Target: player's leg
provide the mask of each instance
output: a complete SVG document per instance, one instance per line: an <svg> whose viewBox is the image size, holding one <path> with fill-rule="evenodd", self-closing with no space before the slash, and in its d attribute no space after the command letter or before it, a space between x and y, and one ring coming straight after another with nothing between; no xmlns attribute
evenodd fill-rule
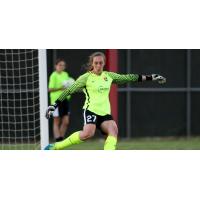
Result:
<svg viewBox="0 0 200 200"><path fill-rule="evenodd" d="M83 110L84 125L83 130L80 135L80 137L83 141L84 140L88 139L94 136L96 128L96 124L98 119L98 116L94 113L88 110Z"/></svg>
<svg viewBox="0 0 200 200"><path fill-rule="evenodd" d="M85 124L82 131L78 131L70 135L69 137L62 141L58 142L54 143L56 144L51 144L46 147L45 150L62 150L73 145L78 144L79 144L90 138L95 135L94 134L96 129L96 125L92 124Z"/></svg>
<svg viewBox="0 0 200 200"><path fill-rule="evenodd" d="M84 141L94 136L96 128L96 125L94 124L88 124L84 125L82 132L81 130L80 132L80 138L83 142Z"/></svg>
<svg viewBox="0 0 200 200"><path fill-rule="evenodd" d="M105 142L104 146L104 150L115 150L116 148L117 142L118 132L118 128L116 122L113 120L110 120L102 122L100 127L102 131L108 135Z"/></svg>
<svg viewBox="0 0 200 200"><path fill-rule="evenodd" d="M59 113L61 118L60 131L60 139L61 137L63 141L65 135L68 128L69 122L69 117L70 113L69 108L69 102L68 100L64 100L59 108Z"/></svg>
<svg viewBox="0 0 200 200"><path fill-rule="evenodd" d="M53 131L54 137L56 141L61 141L62 139L60 137L61 133L60 132L60 125L61 119L59 115L59 111L58 108L57 108L54 113L53 116Z"/></svg>
<svg viewBox="0 0 200 200"><path fill-rule="evenodd" d="M66 115L62 117L62 119L60 127L60 135L63 139L68 128L69 122L69 115Z"/></svg>
<svg viewBox="0 0 200 200"><path fill-rule="evenodd" d="M60 142L56 142L55 144L51 144L46 147L45 150L61 150L66 148L70 146L75 144L79 144L88 139L94 136L96 128L96 122L97 118L94 113L92 113L89 111L84 111L83 116L84 114L84 126L82 131L78 131L74 133L64 140Z"/></svg>

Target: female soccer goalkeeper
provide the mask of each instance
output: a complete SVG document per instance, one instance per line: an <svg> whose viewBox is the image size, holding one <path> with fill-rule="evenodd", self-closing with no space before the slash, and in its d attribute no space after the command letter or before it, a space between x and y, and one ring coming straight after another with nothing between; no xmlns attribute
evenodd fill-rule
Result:
<svg viewBox="0 0 200 200"><path fill-rule="evenodd" d="M106 71L103 71L106 60L106 58L104 54L100 52L95 52L89 57L88 68L88 72L80 76L71 87L67 88L56 101L54 105L49 106L46 112L46 118L49 119L52 114L55 110L67 96L72 94L76 92L83 91L85 94L86 98L83 110L84 123L83 130L74 133L64 140L53 144L49 144L44 150L61 150L75 144L79 144L90 138L94 136L96 128L98 128L107 135L107 137L104 146L104 150L116 150L118 132L118 128L111 114L110 104L109 99L109 95L111 84L124 84L128 82L156 81L161 84L166 82L166 79L164 77L157 74L147 75L130 74L124 75Z"/></svg>

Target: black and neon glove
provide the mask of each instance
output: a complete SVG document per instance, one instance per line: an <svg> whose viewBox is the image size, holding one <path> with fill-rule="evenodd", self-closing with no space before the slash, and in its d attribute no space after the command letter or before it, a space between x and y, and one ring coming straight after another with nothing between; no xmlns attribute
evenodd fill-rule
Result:
<svg viewBox="0 0 200 200"><path fill-rule="evenodd" d="M54 110L55 112L56 106L55 105L52 105L48 107L46 111L45 117L48 119L49 119L53 116Z"/></svg>
<svg viewBox="0 0 200 200"><path fill-rule="evenodd" d="M152 77L152 81L159 82L157 83L162 84L166 83L166 78L158 74L153 74L151 75Z"/></svg>

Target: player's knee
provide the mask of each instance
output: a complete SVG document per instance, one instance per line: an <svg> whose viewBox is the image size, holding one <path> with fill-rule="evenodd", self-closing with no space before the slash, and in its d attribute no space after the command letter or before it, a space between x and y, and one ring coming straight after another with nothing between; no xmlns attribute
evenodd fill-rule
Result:
<svg viewBox="0 0 200 200"><path fill-rule="evenodd" d="M81 136L81 140L85 140L90 138L94 136L95 133L92 131L82 131Z"/></svg>
<svg viewBox="0 0 200 200"><path fill-rule="evenodd" d="M116 124L113 124L109 129L109 134L112 135L116 137L118 136L118 128Z"/></svg>

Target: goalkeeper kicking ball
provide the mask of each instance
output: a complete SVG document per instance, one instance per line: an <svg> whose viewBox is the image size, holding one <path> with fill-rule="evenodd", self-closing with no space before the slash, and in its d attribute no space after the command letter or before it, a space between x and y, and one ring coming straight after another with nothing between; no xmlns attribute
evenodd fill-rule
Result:
<svg viewBox="0 0 200 200"><path fill-rule="evenodd" d="M64 88L68 88L68 87L72 86L75 81L73 78L69 78L69 79L62 82L62 84Z"/></svg>

